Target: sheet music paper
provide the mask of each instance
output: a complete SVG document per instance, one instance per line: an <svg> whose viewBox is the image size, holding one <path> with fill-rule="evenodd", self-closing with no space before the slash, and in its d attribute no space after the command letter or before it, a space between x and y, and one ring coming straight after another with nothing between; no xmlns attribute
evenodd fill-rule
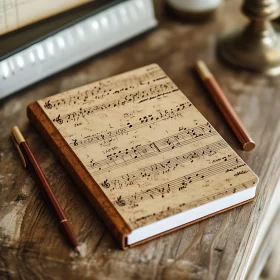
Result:
<svg viewBox="0 0 280 280"><path fill-rule="evenodd" d="M75 7L91 1L92 0L58 0L60 1L52 0L0 0L0 35L4 34L22 27L40 20L62 12Z"/></svg>
<svg viewBox="0 0 280 280"><path fill-rule="evenodd" d="M134 229L172 215L231 194L243 190L256 184L258 178L228 145L171 80L158 65L153 64L148 66L56 95L39 101L40 105L95 180L131 228Z"/></svg>

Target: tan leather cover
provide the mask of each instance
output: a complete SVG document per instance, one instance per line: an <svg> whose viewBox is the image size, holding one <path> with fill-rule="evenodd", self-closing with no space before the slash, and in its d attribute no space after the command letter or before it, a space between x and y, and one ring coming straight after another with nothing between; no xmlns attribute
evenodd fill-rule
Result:
<svg viewBox="0 0 280 280"><path fill-rule="evenodd" d="M103 220L111 232L115 239L121 246L122 250L133 247L161 236L205 219L251 201L255 198L243 202L233 206L211 214L202 218L193 221L172 229L146 239L128 246L126 240L127 235L131 232L130 228L92 177L69 146L50 120L37 102L36 102L29 105L27 109L27 115L33 125L42 136L61 163L77 185L78 185L86 197L94 207L96 211Z"/></svg>

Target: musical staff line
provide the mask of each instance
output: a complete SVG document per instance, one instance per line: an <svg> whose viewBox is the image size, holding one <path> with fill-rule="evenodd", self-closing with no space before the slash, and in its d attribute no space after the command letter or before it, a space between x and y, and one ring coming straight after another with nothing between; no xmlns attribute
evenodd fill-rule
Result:
<svg viewBox="0 0 280 280"><path fill-rule="evenodd" d="M168 208L157 213L157 217L156 220L160 220L165 217L167 217L171 214L174 214L182 212L181 208L183 207L184 211L208 202L212 200L214 198L218 198L225 194L226 193L234 193L240 190L245 189L249 186L256 184L256 180L249 180L244 183L233 186L224 191L220 191L215 193L196 200L192 201L188 203L183 203L178 206L174 207L168 207ZM139 218L135 220L131 221L132 222L137 225L140 222L144 223L143 222L143 221L148 219L154 217L154 213Z"/></svg>
<svg viewBox="0 0 280 280"><path fill-rule="evenodd" d="M108 155L106 159L96 162L92 160L86 166L90 171L91 174L94 175L100 174L110 170L134 163L137 161L145 159L159 154L164 153L183 146L197 141L203 139L211 137L216 135L216 131L212 131L212 128L207 124L190 129L187 129L175 134L156 141L152 143L142 146L134 147ZM153 145L156 144L157 148Z"/></svg>
<svg viewBox="0 0 280 280"><path fill-rule="evenodd" d="M153 115L153 114L142 117L140 117L138 122L134 123L127 122L126 127L119 128L113 131L106 132L102 133L96 133L92 135L86 137L82 140L72 139L72 143L69 144L73 149L77 149L100 141L109 140L116 137L123 135L138 129L148 126L150 126L164 120L171 119L181 116L181 114L190 109L193 108L190 102L177 105L175 109L166 110L163 112L159 111L157 115Z"/></svg>
<svg viewBox="0 0 280 280"><path fill-rule="evenodd" d="M177 191L181 191L187 188L189 185L221 173L226 172L227 169L232 167L240 163L238 158L235 157L225 162L219 163L192 173L180 177L168 182L152 188L150 188L144 191L137 192L133 195L124 196L124 197L120 196L113 202L116 207L122 207L126 205L134 205L143 200L144 199L153 199L157 196L161 196L162 198L167 194L171 192ZM243 162L239 167L247 166Z"/></svg>
<svg viewBox="0 0 280 280"><path fill-rule="evenodd" d="M70 94L66 97L58 99L54 101L47 100L44 104L44 108L48 110L53 109L58 109L62 105L75 105L81 101L84 102L89 102L93 101L97 99L102 99L110 95L118 94L125 91L132 90L138 88L142 86L145 87L151 83L159 80L163 80L167 78L166 74L160 69L156 69L143 74L138 76L132 75L127 78L125 78L121 81L112 79L107 79L94 83L96 84L90 90L86 90L81 92L80 91L73 93L75 94ZM155 78L155 74L162 74L161 78ZM139 81L137 85L135 85L135 80Z"/></svg>
<svg viewBox="0 0 280 280"><path fill-rule="evenodd" d="M191 163L200 158L204 156L210 156L216 153L223 148L227 147L227 145L222 139L209 145L204 146L200 148L181 155L163 161L140 169L136 171L123 175L113 178L110 180L107 179L102 182L101 185L103 188L120 189L124 186L132 186L133 182L140 178L149 178L154 174L161 172L163 174L167 174L170 170L174 170L180 166L184 163L190 161ZM228 160L226 156L222 160L227 161Z"/></svg>
<svg viewBox="0 0 280 280"><path fill-rule="evenodd" d="M132 230L184 211L190 202L194 203L202 201L220 203L214 195L208 196L215 193L219 196L231 196L231 192L239 191L234 186L256 178L254 174L224 140L213 127L199 112L158 65L153 64L120 75L99 81L50 97L37 101L41 108L66 142L71 151L71 156L75 156L79 161L80 165L72 168L82 168L88 175L90 180L94 180L99 187L127 224ZM67 155L68 150L61 149Z"/></svg>
<svg viewBox="0 0 280 280"><path fill-rule="evenodd" d="M79 110L63 115L59 114L56 118L53 119L53 122L61 125L64 122L74 121L78 121L80 118L84 118L89 115L101 110L119 107L127 105L129 103L133 103L137 101L139 103L161 97L165 97L170 94L180 90L171 82L166 83L162 83L158 85L153 86L147 89L141 90L136 91L120 97L120 98L116 99L96 105L84 108L80 108Z"/></svg>

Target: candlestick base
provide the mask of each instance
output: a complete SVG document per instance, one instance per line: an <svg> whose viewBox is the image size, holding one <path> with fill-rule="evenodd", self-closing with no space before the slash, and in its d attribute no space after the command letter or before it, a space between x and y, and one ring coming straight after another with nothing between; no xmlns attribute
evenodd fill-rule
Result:
<svg viewBox="0 0 280 280"><path fill-rule="evenodd" d="M279 15L279 3L275 0L263 1L265 0L244 0L243 12L252 19L251 21L245 29L238 33L233 34L221 39L218 45L218 50L221 58L232 65L241 68L269 75L280 75L280 36L274 29L270 21L271 20Z"/></svg>

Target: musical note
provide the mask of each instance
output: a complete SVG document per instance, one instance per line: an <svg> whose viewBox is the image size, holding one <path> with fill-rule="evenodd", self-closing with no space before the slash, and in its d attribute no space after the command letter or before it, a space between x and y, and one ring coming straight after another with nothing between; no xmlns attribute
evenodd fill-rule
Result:
<svg viewBox="0 0 280 280"><path fill-rule="evenodd" d="M165 209L159 212L150 214L151 215L147 215L140 217L141 218L131 220L131 223L135 225L135 227L139 227L141 226L150 223L156 216L156 221L157 221L175 214L181 213L181 212L191 208L196 207L204 203L206 203L210 201L214 198L218 198L223 196L225 192L223 191L220 191L215 193L193 201L186 203L179 204L178 206L172 207L169 206ZM230 188L226 191L226 193L235 193L240 190L246 189L247 187L255 184L257 180L250 180L246 182L245 183L236 185ZM124 200L122 200L122 205L118 205L120 206L124 206L126 205Z"/></svg>
<svg viewBox="0 0 280 280"><path fill-rule="evenodd" d="M213 151L217 152L218 151L228 146L223 140L214 143L189 152L166 160L140 169L134 172L128 173L124 175L119 176L110 180L106 179L101 185L106 188L112 187L121 189L129 184L129 187L140 178L150 179L154 174L165 174L179 167L184 163L189 161L189 162L193 163L195 159L198 159L205 156L211 156Z"/></svg>
<svg viewBox="0 0 280 280"><path fill-rule="evenodd" d="M164 97L179 90L173 83L165 83L156 85L144 90L139 90L120 97L121 98L115 99L110 101L88 107L82 108L82 107L77 110L67 114L60 116L60 120L59 124L61 124L65 121L76 121L81 118L85 118L90 115L99 111L108 110L106 109L116 108L127 105L127 104L136 102L140 103L157 98ZM53 118L53 122L57 122L57 118Z"/></svg>
<svg viewBox="0 0 280 280"><path fill-rule="evenodd" d="M88 181L92 177L92 184L89 188L89 193L99 187L132 230L138 227L184 211L189 207L196 207L245 188L250 180L255 179L254 175L245 164L219 135L209 122L204 118L158 65L154 64L109 78L38 101L42 109L68 145L66 151L71 150L71 157L76 158L78 163L77 168L86 171Z"/></svg>
<svg viewBox="0 0 280 280"><path fill-rule="evenodd" d="M134 75L124 76L124 79L120 81L118 78L112 78L106 81L101 81L88 85L90 89L87 89L82 92L78 91L78 96L76 92L73 94L69 93L67 97L61 98L56 100L52 102L48 101L48 107L44 107L49 109L53 108L59 110L61 106L65 105L70 106L80 105L97 100L103 99L111 95L116 95L123 92L126 92L149 85L151 82L161 81L167 78L161 69L151 69L151 70L142 75L136 76ZM158 74L162 76L160 78L154 79L154 75ZM138 85L135 85L135 81L138 81Z"/></svg>
<svg viewBox="0 0 280 280"><path fill-rule="evenodd" d="M155 124L162 121L170 119L176 119L176 117L181 116L181 114L187 110L191 109L191 103L184 103L179 105L178 105L173 109L167 110L164 112L159 111L157 114L151 114L147 116L143 116L139 118L137 122L131 123L133 122L127 122L125 127L119 128L115 130L96 133L92 135L88 135L81 140L77 140L78 145L73 148L85 147L86 146L97 142L114 138L118 136L127 134L128 133L150 125ZM72 142L70 142L70 146L74 146Z"/></svg>
<svg viewBox="0 0 280 280"><path fill-rule="evenodd" d="M234 158L225 163L220 163L200 170L183 176L167 183L148 189L137 192L132 195L127 195L129 196L122 197L122 207L128 205L134 204L144 199L148 199L152 198L153 199L158 196L162 196L163 194L167 195L167 189L171 192L179 192L185 189L190 185L209 177L222 173L226 172L227 168L236 166L236 159L238 158ZM116 204L116 200L114 203Z"/></svg>
<svg viewBox="0 0 280 280"><path fill-rule="evenodd" d="M108 155L106 159L99 161L94 162L94 167L91 163L86 165L89 170L91 170L91 174L97 175L116 168L119 168L126 165L134 163L137 161L151 157L161 153L165 153L169 151L192 143L198 140L199 136L202 139L210 137L216 134L216 132L212 132L212 130L205 130L205 127L208 127L208 124L206 124L201 126L194 128L184 130L174 135L160 139L150 144L147 144L143 146L133 147L124 151L119 151L115 153ZM176 146L171 144L173 139L176 139Z"/></svg>

